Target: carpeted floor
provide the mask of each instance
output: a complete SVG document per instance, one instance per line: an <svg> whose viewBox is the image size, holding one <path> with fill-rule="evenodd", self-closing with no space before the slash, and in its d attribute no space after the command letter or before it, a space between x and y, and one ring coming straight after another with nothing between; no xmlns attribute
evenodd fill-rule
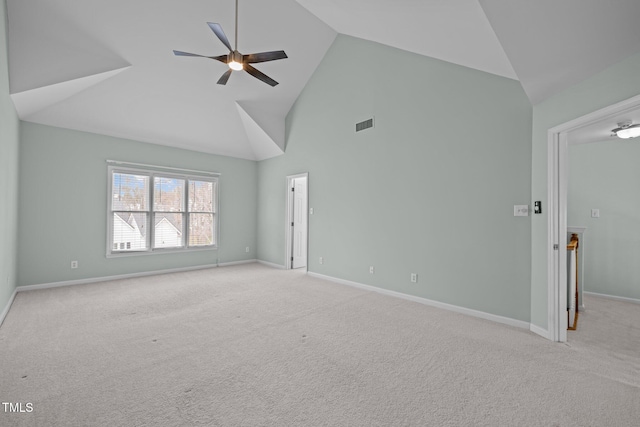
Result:
<svg viewBox="0 0 640 427"><path fill-rule="evenodd" d="M309 277L298 271L283 271L254 264L19 293L0 331L0 401L32 403L32 412L6 414L0 406L0 426L610 426L639 426L640 420L640 305L586 297L587 312L580 317L579 330L570 334L568 344L551 343L527 331Z"/></svg>

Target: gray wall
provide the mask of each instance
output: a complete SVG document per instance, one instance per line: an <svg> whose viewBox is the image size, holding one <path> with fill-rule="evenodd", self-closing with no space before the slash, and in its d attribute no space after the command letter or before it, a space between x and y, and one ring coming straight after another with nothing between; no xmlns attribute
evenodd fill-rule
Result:
<svg viewBox="0 0 640 427"><path fill-rule="evenodd" d="M30 123L22 121L20 152L20 185L19 220L18 285L28 285L108 276L237 261L256 258L257 165L256 162L213 155ZM106 259L107 159L218 172L222 174L220 178L220 233L219 250L112 258ZM70 260L79 260L79 269L70 269ZM252 252L244 252L248 245Z"/></svg>
<svg viewBox="0 0 640 427"><path fill-rule="evenodd" d="M414 295L529 322L530 298L530 217L513 217L513 204L531 204L531 107L519 82L347 36L339 35L287 117L287 150L284 156L259 162L258 258L283 265L285 256L285 175L309 171L310 206L316 211L310 218L309 271ZM375 128L355 134L355 123L375 115ZM418 283L410 283L410 273L418 273ZM375 265L375 275L369 274L369 265ZM317 262L320 256L326 260L322 266Z"/></svg>
<svg viewBox="0 0 640 427"><path fill-rule="evenodd" d="M632 56L588 79L533 107L532 173L532 194L534 200L548 201L548 172L547 167L548 157L547 132L551 128L600 109L640 94L640 54ZM531 299L531 323L546 330L548 322L548 304L547 255L549 248L547 240L548 232L548 215L537 215L532 218Z"/></svg>
<svg viewBox="0 0 640 427"><path fill-rule="evenodd" d="M588 227L585 235L584 286L586 291L621 297L640 299L640 204L640 169L637 164L640 157L640 140L615 140L589 144L569 145L569 154L568 224ZM591 208L600 209L600 218L591 218Z"/></svg>
<svg viewBox="0 0 640 427"><path fill-rule="evenodd" d="M9 95L9 85L7 59L7 47L6 2L2 0L0 4L0 313L4 310L16 286L17 240L17 230L18 218L17 214L18 198L18 169L19 137L19 121L13 104Z"/></svg>

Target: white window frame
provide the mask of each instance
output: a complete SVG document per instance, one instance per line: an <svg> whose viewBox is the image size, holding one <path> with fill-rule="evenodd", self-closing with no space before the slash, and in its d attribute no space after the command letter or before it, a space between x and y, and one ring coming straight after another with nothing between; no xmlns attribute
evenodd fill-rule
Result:
<svg viewBox="0 0 640 427"><path fill-rule="evenodd" d="M158 167L154 168L150 165L131 164L120 162L109 161L108 169L107 210L107 231L106 254L107 258L116 257L123 257L165 253L210 250L217 250L219 246L219 174L210 172L204 172ZM145 236L146 242L146 249L136 250L114 249L113 234L114 219L113 210L113 173L141 175L149 176L148 211L142 211L148 214L148 229ZM154 190L154 177L171 178L176 178L184 180L183 211L175 213L183 213L182 232L182 247L154 248L155 229ZM190 212L188 204L189 198L189 181L201 181L213 183L213 231L214 243L210 245L199 245L189 246L189 214L198 212Z"/></svg>

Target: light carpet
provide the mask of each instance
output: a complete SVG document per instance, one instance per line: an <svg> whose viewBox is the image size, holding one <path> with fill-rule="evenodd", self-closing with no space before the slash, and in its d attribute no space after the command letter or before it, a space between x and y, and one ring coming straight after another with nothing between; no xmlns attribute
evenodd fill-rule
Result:
<svg viewBox="0 0 640 427"><path fill-rule="evenodd" d="M552 343L530 332L416 303L321 280L297 271L283 271L257 264L252 264L19 293L0 331L0 399L4 402L32 403L33 412L5 413L0 406L0 426L636 426L640 425L640 306L587 297L587 311L580 318L579 328L566 344Z"/></svg>

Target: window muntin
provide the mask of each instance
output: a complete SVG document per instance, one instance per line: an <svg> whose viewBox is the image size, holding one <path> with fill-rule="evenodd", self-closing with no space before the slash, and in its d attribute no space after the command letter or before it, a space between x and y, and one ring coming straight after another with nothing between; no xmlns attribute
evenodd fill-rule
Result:
<svg viewBox="0 0 640 427"><path fill-rule="evenodd" d="M172 174L156 171L109 167L110 181L110 195L107 255L117 255L131 253L151 253L157 251L217 248L217 178Z"/></svg>

